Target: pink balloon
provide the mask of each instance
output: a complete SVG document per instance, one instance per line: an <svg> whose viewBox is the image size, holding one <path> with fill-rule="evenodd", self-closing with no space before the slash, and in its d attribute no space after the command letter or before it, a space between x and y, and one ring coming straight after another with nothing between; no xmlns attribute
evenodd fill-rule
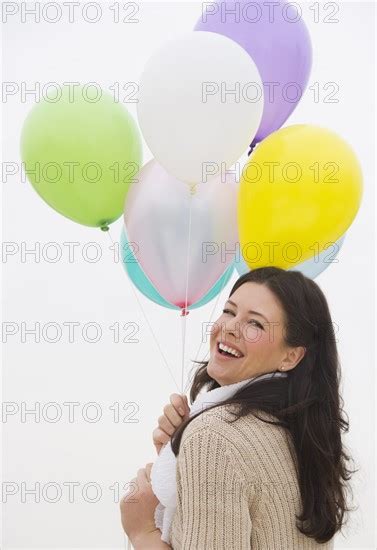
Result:
<svg viewBox="0 0 377 550"><path fill-rule="evenodd" d="M155 160L151 160L138 173L138 181L132 184L125 201L124 220L129 241L133 246L133 252L145 273L164 299L177 306L184 308L186 303L186 282L188 270L187 306L196 302L204 296L235 260L238 243L237 216L237 201L238 185L235 174L227 174L224 182L215 178L203 184L197 184L195 193L191 195L189 185L178 180L168 173ZM191 203L191 230L190 249L188 254L189 235L190 201Z"/></svg>

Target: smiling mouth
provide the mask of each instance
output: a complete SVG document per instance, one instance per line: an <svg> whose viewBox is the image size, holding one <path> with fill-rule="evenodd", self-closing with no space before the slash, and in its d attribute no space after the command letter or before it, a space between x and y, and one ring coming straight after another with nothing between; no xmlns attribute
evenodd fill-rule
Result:
<svg viewBox="0 0 377 550"><path fill-rule="evenodd" d="M240 357L237 357L231 353L228 352L224 350L220 349L219 345L219 341L216 345L216 352L225 358L234 359L240 359L244 357L242 354Z"/></svg>

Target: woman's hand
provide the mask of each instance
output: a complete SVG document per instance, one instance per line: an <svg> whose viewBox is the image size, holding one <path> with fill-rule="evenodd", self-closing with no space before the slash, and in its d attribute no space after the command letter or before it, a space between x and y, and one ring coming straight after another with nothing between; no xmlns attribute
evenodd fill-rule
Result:
<svg viewBox="0 0 377 550"><path fill-rule="evenodd" d="M131 480L131 491L124 496L120 501L121 519L123 528L134 546L140 540L148 537L157 531L161 537L161 531L156 527L154 519L154 511L159 502L157 498L153 493L150 481L150 474L153 463L148 463L145 468L138 469L137 476Z"/></svg>
<svg viewBox="0 0 377 550"><path fill-rule="evenodd" d="M160 453L162 446L168 443L175 430L188 418L190 409L189 408L188 401L186 395L172 394L170 397L170 403L165 406L163 410L163 415L158 418L158 427L153 432L153 443L158 454Z"/></svg>

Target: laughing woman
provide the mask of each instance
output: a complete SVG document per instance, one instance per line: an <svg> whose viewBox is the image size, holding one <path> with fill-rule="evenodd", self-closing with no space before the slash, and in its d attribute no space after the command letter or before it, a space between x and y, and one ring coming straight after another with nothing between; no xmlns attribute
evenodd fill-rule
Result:
<svg viewBox="0 0 377 550"><path fill-rule="evenodd" d="M333 548L335 535L345 524L348 482L353 471L347 468L348 457L341 442L342 431L348 431L349 425L343 414L340 392L340 369L332 321L325 296L316 283L299 272L270 267L253 270L240 277L234 285L221 315L211 329L209 361L202 363L195 375L190 391L191 411L179 412L172 399L172 405L166 406L154 435L155 444L163 445L156 463L168 452L175 454L176 507L172 510L164 509L152 491L150 480L151 464L139 470L137 478L138 495L126 496L121 505L123 526L136 550L154 549L195 550L304 550ZM155 527L156 505L165 513L160 528Z"/></svg>

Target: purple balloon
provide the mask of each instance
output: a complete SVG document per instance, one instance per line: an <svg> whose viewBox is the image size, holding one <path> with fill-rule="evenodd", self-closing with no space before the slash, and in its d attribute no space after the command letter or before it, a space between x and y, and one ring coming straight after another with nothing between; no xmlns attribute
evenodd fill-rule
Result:
<svg viewBox="0 0 377 550"><path fill-rule="evenodd" d="M252 148L269 134L281 127L296 107L307 85L312 63L312 50L309 32L302 18L301 8L298 3L292 3L281 0L271 1L262 0L250 1L241 0L236 2L224 2L204 3L202 15L193 30L214 32L228 37L242 46L250 54L258 69L264 86L264 110L260 125L251 145Z"/></svg>

